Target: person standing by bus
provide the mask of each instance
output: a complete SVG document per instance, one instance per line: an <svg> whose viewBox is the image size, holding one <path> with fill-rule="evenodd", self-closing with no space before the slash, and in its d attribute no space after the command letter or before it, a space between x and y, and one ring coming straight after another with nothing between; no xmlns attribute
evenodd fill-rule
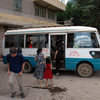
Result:
<svg viewBox="0 0 100 100"><path fill-rule="evenodd" d="M40 87L43 87L43 78L45 66L45 57L42 53L42 48L40 48L42 47L38 48L36 57L35 58L36 64L36 68L34 74L34 75L37 79L37 80L40 85Z"/></svg>
<svg viewBox="0 0 100 100"><path fill-rule="evenodd" d="M48 80L49 78L51 82L51 86L53 86L52 78L53 78L52 70L52 66L50 58L46 58L46 66L44 74L44 79L46 79L46 85L48 88Z"/></svg>
<svg viewBox="0 0 100 100"><path fill-rule="evenodd" d="M6 58L7 60L8 73L9 79L9 85L12 91L11 98L14 98L16 94L15 88L14 84L15 86L14 82L15 76L18 82L19 88L21 93L21 97L24 98L25 97L23 89L22 81L22 77L25 64L24 63L24 59L22 54L19 55L17 52L16 48L15 47L11 47L10 50L10 54L8 54Z"/></svg>
<svg viewBox="0 0 100 100"><path fill-rule="evenodd" d="M60 64L62 57L63 53L63 49L62 44L63 43L59 42L56 48L56 53L55 51L54 59L56 59L56 75L59 75L59 70L60 66L61 62Z"/></svg>

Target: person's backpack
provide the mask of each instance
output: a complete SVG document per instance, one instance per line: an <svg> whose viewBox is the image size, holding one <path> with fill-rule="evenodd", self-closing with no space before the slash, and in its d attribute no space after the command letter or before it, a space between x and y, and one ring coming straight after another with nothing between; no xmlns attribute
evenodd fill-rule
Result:
<svg viewBox="0 0 100 100"><path fill-rule="evenodd" d="M8 64L11 56L9 53L6 58L6 62L7 60Z"/></svg>
<svg viewBox="0 0 100 100"><path fill-rule="evenodd" d="M22 52L21 48L18 48L17 51L17 53L22 53Z"/></svg>

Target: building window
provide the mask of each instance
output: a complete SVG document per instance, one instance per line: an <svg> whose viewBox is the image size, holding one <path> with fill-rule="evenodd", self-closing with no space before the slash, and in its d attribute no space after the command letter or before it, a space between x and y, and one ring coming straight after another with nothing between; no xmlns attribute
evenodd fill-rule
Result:
<svg viewBox="0 0 100 100"><path fill-rule="evenodd" d="M14 0L14 10L19 11L21 11L22 7L22 0Z"/></svg>
<svg viewBox="0 0 100 100"><path fill-rule="evenodd" d="M54 20L55 20L55 12L49 9L48 12L48 18Z"/></svg>
<svg viewBox="0 0 100 100"><path fill-rule="evenodd" d="M35 16L38 16L46 18L46 8L42 6L35 4Z"/></svg>

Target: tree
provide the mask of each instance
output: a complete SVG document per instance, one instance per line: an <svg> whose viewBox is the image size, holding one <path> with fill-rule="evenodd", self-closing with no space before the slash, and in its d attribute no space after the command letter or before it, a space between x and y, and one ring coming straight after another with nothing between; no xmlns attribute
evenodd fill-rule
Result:
<svg viewBox="0 0 100 100"><path fill-rule="evenodd" d="M100 14L100 0L82 0L82 3L81 0L74 0L77 1L80 5L81 10L82 8L83 15L82 13L83 19L82 18L83 25L85 25L92 26L98 28L100 32L100 22L99 24L100 20L100 16L99 18Z"/></svg>
<svg viewBox="0 0 100 100"><path fill-rule="evenodd" d="M57 20L58 22L62 22L62 25L65 20L69 20L69 19L73 18L73 23L76 25L80 25L78 24L82 23L80 19L79 18L81 17L81 13L82 13L80 9L79 8L79 4L76 2L68 2L66 6L66 11L62 12L58 12L57 15Z"/></svg>
<svg viewBox="0 0 100 100"><path fill-rule="evenodd" d="M74 25L81 25L92 26L98 28L100 32L100 16L99 18L100 14L100 0L74 0L74 2L68 2L66 6L66 10L65 12L57 13L57 20L59 21L61 21L70 20L68 19L73 18L73 21Z"/></svg>

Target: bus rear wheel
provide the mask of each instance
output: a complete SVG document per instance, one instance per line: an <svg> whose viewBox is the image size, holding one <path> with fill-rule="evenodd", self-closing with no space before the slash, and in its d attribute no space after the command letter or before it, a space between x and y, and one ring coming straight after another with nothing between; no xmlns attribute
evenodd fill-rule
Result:
<svg viewBox="0 0 100 100"><path fill-rule="evenodd" d="M25 61L24 73L28 73L32 71L32 68L29 62L27 61Z"/></svg>
<svg viewBox="0 0 100 100"><path fill-rule="evenodd" d="M77 70L77 74L81 77L85 77L84 78L90 77L93 73L93 69L92 65L91 65L87 63L82 63L78 66Z"/></svg>

